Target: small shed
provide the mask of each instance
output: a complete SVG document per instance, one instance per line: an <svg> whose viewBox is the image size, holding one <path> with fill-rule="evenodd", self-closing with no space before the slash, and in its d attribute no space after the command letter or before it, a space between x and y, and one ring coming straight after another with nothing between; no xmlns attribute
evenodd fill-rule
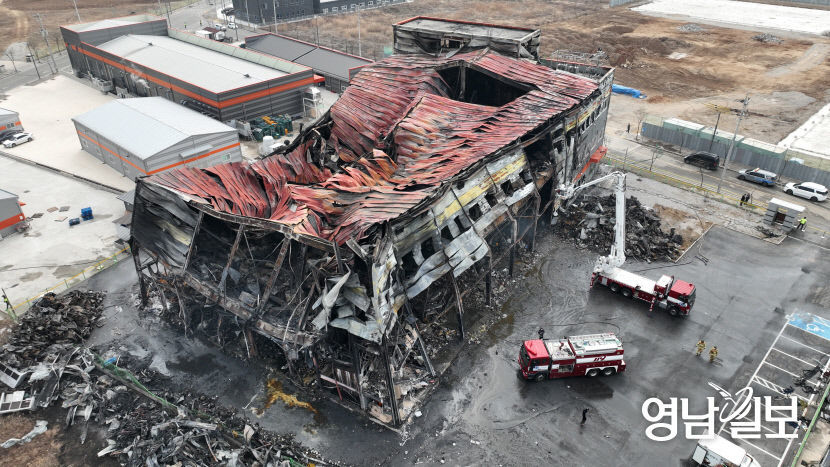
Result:
<svg viewBox="0 0 830 467"><path fill-rule="evenodd" d="M150 175L181 166L204 168L220 163L241 161L242 157L237 130L211 118L160 97L147 97L114 100L82 115L73 118L82 148L87 152L109 165L125 176L134 179L140 176Z"/></svg>
<svg viewBox="0 0 830 467"><path fill-rule="evenodd" d="M17 224L25 220L25 216L21 209L18 196L4 190L0 189L0 238L7 236L15 232Z"/></svg>
<svg viewBox="0 0 830 467"><path fill-rule="evenodd" d="M0 108L0 131L9 129L19 127L21 131L23 130L19 115L17 112L11 110Z"/></svg>
<svg viewBox="0 0 830 467"><path fill-rule="evenodd" d="M770 224L781 224L785 230L791 230L797 226L798 221L805 210L805 207L776 198L772 198L769 202L767 210L764 219L765 223Z"/></svg>

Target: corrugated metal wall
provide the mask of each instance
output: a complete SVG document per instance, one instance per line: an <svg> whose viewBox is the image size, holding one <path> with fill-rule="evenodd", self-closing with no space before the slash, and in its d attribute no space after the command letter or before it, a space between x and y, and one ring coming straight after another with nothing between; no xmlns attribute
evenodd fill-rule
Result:
<svg viewBox="0 0 830 467"><path fill-rule="evenodd" d="M20 121L19 113L13 112L14 113L0 115L0 131L11 128L17 126L16 122ZM22 125L21 128L22 131Z"/></svg>
<svg viewBox="0 0 830 467"><path fill-rule="evenodd" d="M237 132L231 130L227 132L209 134L192 137L176 145L170 147L146 160L147 171L151 172L169 167L178 164L187 159L195 158L201 155L225 148L208 156L179 165L197 168L204 168L226 162L237 162L243 160Z"/></svg>
<svg viewBox="0 0 830 467"><path fill-rule="evenodd" d="M225 162L237 162L242 160L242 155L237 133L232 130L225 132L194 136L185 140L158 153L145 160L131 153L113 141L106 138L81 124L74 122L83 150L110 166L121 174L134 180L138 177L164 169L185 166L203 168ZM214 153L202 158L197 157L214 151ZM191 162L180 163L188 159L196 159Z"/></svg>
<svg viewBox="0 0 830 467"><path fill-rule="evenodd" d="M819 183L826 186L830 186L830 172L817 167L812 167L791 161L791 156L784 154L777 156L765 153L760 149L755 150L749 146L740 145L736 144L736 149L734 149L731 161L747 166L756 167L774 172L781 176L800 181L809 181ZM660 121L654 122L643 122L641 132L645 137L671 144L693 151L705 151L714 153L724 158L728 152L729 142L717 136L713 144L711 129L708 133L702 132L698 135L692 135L674 128L666 128ZM709 149L711 142L711 152Z"/></svg>
<svg viewBox="0 0 830 467"><path fill-rule="evenodd" d="M14 198L6 198L0 199L0 227L7 224L12 223L0 230L0 236L5 236L14 232L15 228L15 224L21 220L19 217L22 213L18 200L15 196Z"/></svg>

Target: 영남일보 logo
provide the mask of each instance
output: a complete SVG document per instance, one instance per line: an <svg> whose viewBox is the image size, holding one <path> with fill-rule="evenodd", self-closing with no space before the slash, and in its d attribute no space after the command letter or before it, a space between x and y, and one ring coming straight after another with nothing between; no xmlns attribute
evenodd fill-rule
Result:
<svg viewBox="0 0 830 467"><path fill-rule="evenodd" d="M724 401L722 406L716 404L714 397L707 397L707 408L704 414L689 414L689 402L687 398L670 397L667 403L655 397L649 398L643 403L642 410L643 417L652 424L646 428L645 433L648 438L655 441L668 441L677 437L678 425L678 404L680 408L680 418L684 423L686 439L704 439L715 431L716 412L718 421L723 425L729 424L729 432L733 438L746 439L756 439L762 437L762 422L772 423L778 429L763 432L765 438L794 438L798 435L795 430L791 433L786 432L787 423L797 423L797 395L788 396L786 405L774 405L775 401L771 396L753 396L753 390L749 387L739 390L734 397L728 392L710 381L709 385L719 392ZM652 414L652 406L657 407L657 414Z"/></svg>

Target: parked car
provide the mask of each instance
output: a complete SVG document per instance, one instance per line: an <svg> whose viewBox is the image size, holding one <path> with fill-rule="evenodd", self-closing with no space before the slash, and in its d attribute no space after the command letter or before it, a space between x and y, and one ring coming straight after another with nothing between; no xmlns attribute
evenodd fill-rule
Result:
<svg viewBox="0 0 830 467"><path fill-rule="evenodd" d="M809 182L804 182L799 184L793 183L787 183L784 188L783 191L791 195L797 196L814 201L824 201L827 199L828 191L827 187L817 183Z"/></svg>
<svg viewBox="0 0 830 467"><path fill-rule="evenodd" d="M235 22L229 22L227 25L227 29L234 30L238 29L238 27Z"/></svg>
<svg viewBox="0 0 830 467"><path fill-rule="evenodd" d="M14 135L18 133L21 133L23 130L19 128L11 128L13 129L8 129L0 131L0 143L1 143L10 138Z"/></svg>
<svg viewBox="0 0 830 467"><path fill-rule="evenodd" d="M757 168L752 170L740 170L737 178L741 180L746 180L766 186L774 186L778 175L772 172Z"/></svg>
<svg viewBox="0 0 830 467"><path fill-rule="evenodd" d="M708 152L700 151L688 155L684 157L684 163L696 165L711 170L717 170L719 163L719 156Z"/></svg>
<svg viewBox="0 0 830 467"><path fill-rule="evenodd" d="M33 139L33 134L26 132L21 132L15 134L6 140L2 143L4 147L9 148L25 143Z"/></svg>
<svg viewBox="0 0 830 467"><path fill-rule="evenodd" d="M226 31L227 29L225 25L220 23L215 23L213 27L221 31Z"/></svg>

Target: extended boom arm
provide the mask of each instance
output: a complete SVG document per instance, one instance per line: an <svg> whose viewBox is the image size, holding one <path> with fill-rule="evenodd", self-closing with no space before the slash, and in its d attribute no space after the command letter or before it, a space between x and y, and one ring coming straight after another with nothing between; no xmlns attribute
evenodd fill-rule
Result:
<svg viewBox="0 0 830 467"><path fill-rule="evenodd" d="M616 171L607 175L576 187L572 185L562 186L558 191L560 195L563 199L568 199L574 196L577 192L600 183L610 178L616 178L615 194L616 196L615 236L615 240L609 255L599 257L595 266L595 271L605 271L619 267L625 262L625 217L626 213L625 208L625 178L626 174L622 172Z"/></svg>

